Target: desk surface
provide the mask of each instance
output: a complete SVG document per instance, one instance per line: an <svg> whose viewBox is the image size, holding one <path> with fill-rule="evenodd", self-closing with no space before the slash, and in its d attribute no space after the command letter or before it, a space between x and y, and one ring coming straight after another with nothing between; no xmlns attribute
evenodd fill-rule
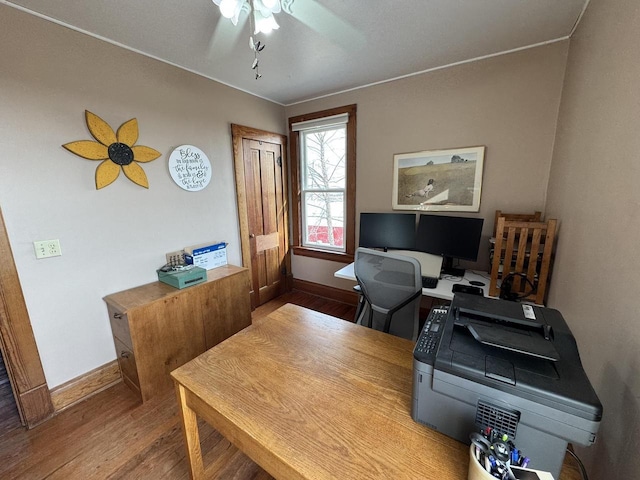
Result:
<svg viewBox="0 0 640 480"><path fill-rule="evenodd" d="M410 478L467 479L468 447L413 421L410 415L412 396L412 360L413 342L292 305L285 305L267 317L172 372L183 406L183 418L194 478L205 476L199 447L194 440L195 414L199 414L274 477L285 479L397 479Z"/></svg>
<svg viewBox="0 0 640 480"><path fill-rule="evenodd" d="M432 289L423 288L422 295L448 300L453 300L453 295L452 288L454 284L459 283L466 285L470 285L469 281L473 280L483 282L485 286L479 287L482 288L485 296L488 296L489 288L489 279L488 274L483 274L477 273L471 270L466 270L464 277L445 276L439 280L436 288ZM354 262L342 268L334 273L335 277L349 280L356 281L354 270Z"/></svg>
<svg viewBox="0 0 640 480"><path fill-rule="evenodd" d="M467 446L414 421L411 417L413 342L293 305L288 304L172 372L177 388L192 478L205 478L197 426L197 415L201 416L276 479L411 479L466 480L469 460Z"/></svg>

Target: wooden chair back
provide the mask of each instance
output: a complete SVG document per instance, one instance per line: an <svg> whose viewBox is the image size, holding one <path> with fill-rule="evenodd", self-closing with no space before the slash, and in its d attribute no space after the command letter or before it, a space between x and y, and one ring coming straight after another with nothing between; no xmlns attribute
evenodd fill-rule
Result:
<svg viewBox="0 0 640 480"><path fill-rule="evenodd" d="M495 215L494 227L493 236L496 237L496 232L498 220L499 217L504 217L508 221L521 221L542 222L542 212L536 211L532 214L523 214L505 213L500 210L496 210Z"/></svg>
<svg viewBox="0 0 640 480"><path fill-rule="evenodd" d="M501 293L498 280L502 280L511 273L515 273L512 286L512 293L517 294L519 299L530 301L539 304L544 304L550 275L557 223L557 219L551 219L546 222L508 220L503 216L499 216L496 222L496 231L489 294L496 297ZM536 288L532 289L529 281Z"/></svg>

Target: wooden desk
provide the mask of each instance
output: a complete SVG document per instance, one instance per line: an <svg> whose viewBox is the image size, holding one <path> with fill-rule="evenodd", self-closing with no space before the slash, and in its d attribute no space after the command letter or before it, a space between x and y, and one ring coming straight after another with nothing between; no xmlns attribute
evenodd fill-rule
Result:
<svg viewBox="0 0 640 480"><path fill-rule="evenodd" d="M196 419L200 415L276 479L411 479L466 480L468 465L468 446L413 421L410 415L412 397L412 342L289 304L172 372L176 385L192 478L205 478Z"/></svg>

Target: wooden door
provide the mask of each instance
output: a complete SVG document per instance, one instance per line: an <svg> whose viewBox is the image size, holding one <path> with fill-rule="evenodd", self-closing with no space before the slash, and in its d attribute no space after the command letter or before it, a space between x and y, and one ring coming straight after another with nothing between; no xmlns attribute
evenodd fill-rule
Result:
<svg viewBox="0 0 640 480"><path fill-rule="evenodd" d="M18 276L1 211L0 213L0 346L14 394L21 422L30 428L49 418L54 412L53 406L45 378Z"/></svg>
<svg viewBox="0 0 640 480"><path fill-rule="evenodd" d="M287 181L285 155L286 137L280 135L239 126L232 125L236 171L236 184L238 195L238 205L243 256L243 265L249 268L251 273L251 303L254 308L286 292L289 268L288 249Z"/></svg>

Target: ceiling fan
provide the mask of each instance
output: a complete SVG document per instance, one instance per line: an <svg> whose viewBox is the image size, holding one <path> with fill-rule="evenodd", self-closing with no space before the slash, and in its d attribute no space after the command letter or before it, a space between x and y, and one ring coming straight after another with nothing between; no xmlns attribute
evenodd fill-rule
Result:
<svg viewBox="0 0 640 480"><path fill-rule="evenodd" d="M259 63L258 54L265 48L265 44L260 41L254 41L253 35L260 33L267 34L274 30L280 28L273 15L282 11L292 15L291 6L295 0L211 0L218 6L223 17L230 19L233 25L237 25L239 18L242 13L247 13L253 34L249 37L249 46L254 53L254 59L251 67L255 72L255 76L256 80L262 77L259 71Z"/></svg>

